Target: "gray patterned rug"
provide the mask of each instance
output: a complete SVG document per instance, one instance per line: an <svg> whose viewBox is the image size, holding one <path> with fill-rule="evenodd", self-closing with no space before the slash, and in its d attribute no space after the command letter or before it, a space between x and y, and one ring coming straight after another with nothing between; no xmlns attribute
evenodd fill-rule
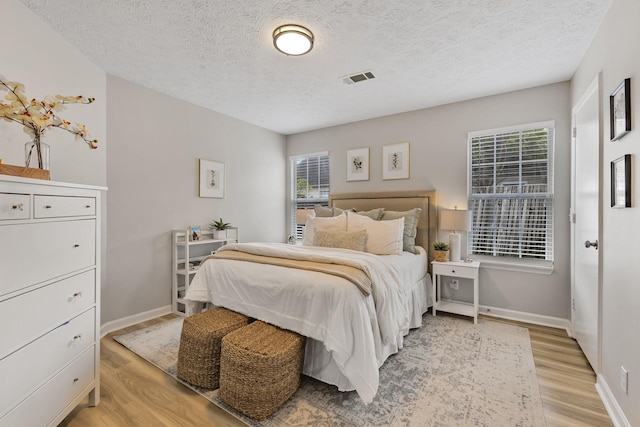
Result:
<svg viewBox="0 0 640 427"><path fill-rule="evenodd" d="M387 360L380 371L380 388L372 404L364 405L355 392L341 393L334 387L304 376L301 387L282 408L265 421L256 422L235 411L219 399L217 390L212 391L186 385L251 426L462 426L546 426L528 332L526 329L480 319L476 326L470 320L442 315L435 317L427 313L423 319L423 328L412 330L406 338L404 349ZM114 339L175 378L177 358L182 319L176 319Z"/></svg>

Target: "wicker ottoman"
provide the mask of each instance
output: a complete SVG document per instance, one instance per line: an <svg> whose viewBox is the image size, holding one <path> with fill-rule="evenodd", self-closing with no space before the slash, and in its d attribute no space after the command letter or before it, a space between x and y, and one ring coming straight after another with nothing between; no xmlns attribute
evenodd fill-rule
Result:
<svg viewBox="0 0 640 427"><path fill-rule="evenodd" d="M295 392L299 386L304 354L305 337L276 327L260 321L255 321L249 325L232 332L223 338L220 371L220 398L230 406L250 417L258 420L265 419L283 405Z"/></svg>
<svg viewBox="0 0 640 427"><path fill-rule="evenodd" d="M177 376L181 379L198 386L211 389L217 388L219 383L219 374L221 343L221 339L230 332L249 324L249 318L243 315L224 308L218 307L196 315L185 318L182 328L178 357Z"/></svg>

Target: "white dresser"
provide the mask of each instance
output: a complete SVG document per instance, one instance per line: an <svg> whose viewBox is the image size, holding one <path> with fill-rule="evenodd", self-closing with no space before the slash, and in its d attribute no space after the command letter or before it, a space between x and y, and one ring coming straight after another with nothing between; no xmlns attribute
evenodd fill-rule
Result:
<svg viewBox="0 0 640 427"><path fill-rule="evenodd" d="M100 231L101 193L106 188L62 183L0 175L0 426L55 426L88 395L91 407L99 402L100 262Z"/></svg>

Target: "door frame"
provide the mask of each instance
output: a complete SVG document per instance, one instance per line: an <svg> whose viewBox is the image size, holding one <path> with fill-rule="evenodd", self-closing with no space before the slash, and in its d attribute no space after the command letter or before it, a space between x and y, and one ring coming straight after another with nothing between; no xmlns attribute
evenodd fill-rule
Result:
<svg viewBox="0 0 640 427"><path fill-rule="evenodd" d="M597 238L599 243L598 256L598 275L597 282L598 286L597 341L597 366L591 366L597 375L601 372L602 360L602 309L603 283L602 264L604 247L602 230L603 220L603 201L602 197L603 185L603 168L602 164L603 148L603 135L602 94L600 89L602 85L602 72L598 74L588 87L583 92L578 101L572 108L571 115L571 190L570 225L570 234L571 242L570 246L571 280L571 334L574 340L576 336L574 323L575 301L575 256L576 252L575 241L576 234L575 227L576 181L576 111L580 109L595 91L598 101L598 158L598 227Z"/></svg>

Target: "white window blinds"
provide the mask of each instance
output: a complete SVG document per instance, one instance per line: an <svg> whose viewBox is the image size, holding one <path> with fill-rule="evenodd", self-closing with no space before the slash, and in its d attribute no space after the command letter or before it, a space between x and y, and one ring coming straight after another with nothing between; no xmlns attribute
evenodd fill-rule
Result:
<svg viewBox="0 0 640 427"><path fill-rule="evenodd" d="M550 122L525 126L506 130L478 132L469 135L469 205L472 221L468 242L470 254L548 260L553 260L553 163L554 123Z"/></svg>
<svg viewBox="0 0 640 427"><path fill-rule="evenodd" d="M302 239L302 231L306 218L306 211L312 210L315 205L328 206L329 186L329 157L327 152L318 153L296 156L290 158L291 168L291 196L292 194L290 213L291 233L298 239Z"/></svg>

